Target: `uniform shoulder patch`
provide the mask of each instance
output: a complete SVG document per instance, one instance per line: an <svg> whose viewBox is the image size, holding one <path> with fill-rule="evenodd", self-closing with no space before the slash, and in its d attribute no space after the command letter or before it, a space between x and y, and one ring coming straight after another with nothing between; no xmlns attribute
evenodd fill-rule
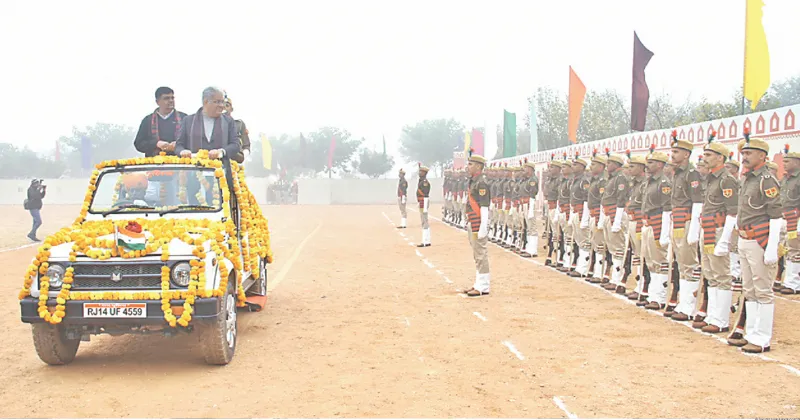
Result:
<svg viewBox="0 0 800 420"><path fill-rule="evenodd" d="M423 185L428 186L426 185L430 185L429 184L427 180L425 180L424 182L423 180Z"/></svg>
<svg viewBox="0 0 800 420"><path fill-rule="evenodd" d="M619 192L620 191L624 191L627 185L626 183L620 183L618 187Z"/></svg>
<svg viewBox="0 0 800 420"><path fill-rule="evenodd" d="M776 187L771 187L764 190L764 194L769 198L774 198L778 196L778 188Z"/></svg>
<svg viewBox="0 0 800 420"><path fill-rule="evenodd" d="M479 195L481 196L485 196L487 192L487 190L483 188L482 188L478 190Z"/></svg>
<svg viewBox="0 0 800 420"><path fill-rule="evenodd" d="M692 180L690 184L691 188L698 188L700 184L699 180L694 180L693 182Z"/></svg>
<svg viewBox="0 0 800 420"><path fill-rule="evenodd" d="M661 190L662 194L669 195L671 192L671 187L668 185L662 185Z"/></svg>
<svg viewBox="0 0 800 420"><path fill-rule="evenodd" d="M729 188L723 188L722 191L722 193L725 198L729 198L733 196L733 189Z"/></svg>

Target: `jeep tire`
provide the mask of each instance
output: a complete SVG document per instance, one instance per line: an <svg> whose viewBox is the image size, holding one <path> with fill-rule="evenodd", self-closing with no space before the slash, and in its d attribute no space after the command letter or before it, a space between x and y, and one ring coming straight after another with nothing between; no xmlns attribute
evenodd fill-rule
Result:
<svg viewBox="0 0 800 420"><path fill-rule="evenodd" d="M218 365L226 365L233 359L235 351L237 338L237 295L236 291L237 285L236 275L233 272L229 275L226 293L221 298L220 310L216 319L211 322L198 325L199 338L205 359L207 364Z"/></svg>
<svg viewBox="0 0 800 420"><path fill-rule="evenodd" d="M53 325L46 323L36 323L31 325L34 345L38 356L42 361L50 365L66 365L73 361L75 357L80 344L80 339L68 339L66 336L66 331L64 327L57 325Z"/></svg>

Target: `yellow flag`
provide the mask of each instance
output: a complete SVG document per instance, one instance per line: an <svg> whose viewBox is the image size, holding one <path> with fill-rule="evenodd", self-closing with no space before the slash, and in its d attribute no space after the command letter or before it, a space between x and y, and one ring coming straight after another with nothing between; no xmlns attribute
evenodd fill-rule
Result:
<svg viewBox="0 0 800 420"><path fill-rule="evenodd" d="M770 86L770 61L767 40L762 20L764 0L746 0L745 47L744 74L743 94L751 103L751 109L755 110L758 103Z"/></svg>
<svg viewBox="0 0 800 420"><path fill-rule="evenodd" d="M260 136L262 144L262 155L263 165L265 169L271 170L272 158L272 149L271 144L269 140L266 135L262 133Z"/></svg>
<svg viewBox="0 0 800 420"><path fill-rule="evenodd" d="M465 134L464 147L465 158L469 158L469 152L471 145L471 141L470 132L466 132Z"/></svg>

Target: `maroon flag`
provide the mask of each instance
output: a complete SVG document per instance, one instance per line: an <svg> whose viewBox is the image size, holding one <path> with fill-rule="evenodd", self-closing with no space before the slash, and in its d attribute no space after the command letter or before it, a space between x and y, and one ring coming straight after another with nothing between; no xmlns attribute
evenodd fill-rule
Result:
<svg viewBox="0 0 800 420"><path fill-rule="evenodd" d="M471 135L471 147L476 155L484 156L484 136L482 132L478 129L473 129Z"/></svg>
<svg viewBox="0 0 800 420"><path fill-rule="evenodd" d="M644 131L645 127L647 111L649 99L649 89L647 85L644 72L647 65L654 54L643 45L634 30L634 45L632 75L632 91L631 114L631 129L635 131Z"/></svg>

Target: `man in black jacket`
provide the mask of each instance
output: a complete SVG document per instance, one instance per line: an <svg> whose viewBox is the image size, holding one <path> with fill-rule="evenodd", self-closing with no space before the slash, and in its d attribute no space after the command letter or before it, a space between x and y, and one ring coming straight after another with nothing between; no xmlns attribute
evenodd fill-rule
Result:
<svg viewBox="0 0 800 420"><path fill-rule="evenodd" d="M40 242L41 240L36 237L36 232L42 224L40 212L43 204L42 201L46 194L46 186L42 184L40 179L33 179L27 191L26 209L28 209L32 217L33 221L32 228L27 237L34 242Z"/></svg>
<svg viewBox="0 0 800 420"><path fill-rule="evenodd" d="M175 102L174 91L168 87L159 87L155 93L156 102L158 106L152 113L144 117L140 124L134 143L136 149L147 157L157 156L160 152L164 152L168 155L174 155L175 145L180 133L183 121L188 114L175 110Z"/></svg>
<svg viewBox="0 0 800 420"><path fill-rule="evenodd" d="M195 114L187 116L184 120L180 136L176 143L175 154L182 157L189 157L200 150L208 150L210 159L220 159L226 156L232 159L241 151L241 143L237 131L235 122L230 116L223 113L224 107L224 93L219 88L209 87L203 91L203 105Z"/></svg>

